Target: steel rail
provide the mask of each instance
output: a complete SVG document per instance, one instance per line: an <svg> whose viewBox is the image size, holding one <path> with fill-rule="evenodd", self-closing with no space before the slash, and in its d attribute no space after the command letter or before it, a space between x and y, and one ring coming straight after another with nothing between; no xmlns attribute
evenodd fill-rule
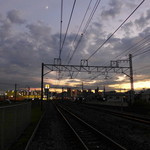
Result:
<svg viewBox="0 0 150 150"><path fill-rule="evenodd" d="M104 111L119 117L121 117L129 120L134 121L145 124L150 125L150 118L148 118L141 116L133 114L120 112L108 109L102 108L101 108L97 105L96 107L94 103L94 106L90 106L92 105L88 106L86 103L84 106L86 105L86 107L96 110L104 110Z"/></svg>
<svg viewBox="0 0 150 150"><path fill-rule="evenodd" d="M120 117L125 118L129 120L135 121L140 123L144 123L145 124L150 125L150 120L147 119L149 118L145 118L138 116L130 114L118 112L106 110L113 114Z"/></svg>
<svg viewBox="0 0 150 150"><path fill-rule="evenodd" d="M83 146L86 150L89 150L85 143L83 141L78 134L71 125L67 119L56 105L55 106L57 110L61 115L71 129L79 140Z"/></svg>
<svg viewBox="0 0 150 150"><path fill-rule="evenodd" d="M41 122L46 112L47 111L43 112L43 113L35 128L33 132L28 141L24 150L28 150L29 147L31 142L32 142L33 139L37 131L37 129L38 129Z"/></svg>
<svg viewBox="0 0 150 150"><path fill-rule="evenodd" d="M106 141L106 139L113 148L115 147L115 150L126 150L126 148L122 146L113 140L109 137L104 134L92 126L88 123L83 120L71 112L67 110L64 108L59 104L59 106L58 104L59 108L57 106L57 108L62 115L64 116L62 112L62 110L64 111L73 117L78 120L78 123L79 121L81 125L82 123L85 127L83 128L88 128L88 130L92 131L92 134L94 131L95 138L97 134L97 136L102 138L105 139L105 143ZM81 136L82 135L80 135L75 131L78 129L73 129L76 127L73 127L66 117L62 117L66 119L64 120L68 120L65 122L67 122L73 131L77 136L83 145L84 145L85 149L89 149L89 150L93 148L89 148L88 142L87 144ZM97 145L97 150L99 147L99 145ZM100 141L96 141L99 143L100 145ZM63 110L58 109L61 108ZM101 138L96 138L99 139ZM102 144L104 145L103 142ZM108 148L103 148L106 149Z"/></svg>

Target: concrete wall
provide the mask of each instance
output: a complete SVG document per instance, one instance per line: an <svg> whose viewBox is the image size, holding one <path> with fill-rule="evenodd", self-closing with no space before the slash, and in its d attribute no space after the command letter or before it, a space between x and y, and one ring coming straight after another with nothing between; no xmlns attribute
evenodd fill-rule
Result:
<svg viewBox="0 0 150 150"><path fill-rule="evenodd" d="M0 107L0 150L7 150L10 145L19 137L24 129L29 125L31 118L31 103L21 103L23 104L19 104L8 106Z"/></svg>

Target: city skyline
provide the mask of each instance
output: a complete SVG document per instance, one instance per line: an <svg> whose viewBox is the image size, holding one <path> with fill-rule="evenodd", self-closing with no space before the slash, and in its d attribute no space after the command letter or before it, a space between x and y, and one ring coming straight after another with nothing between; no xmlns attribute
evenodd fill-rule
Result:
<svg viewBox="0 0 150 150"><path fill-rule="evenodd" d="M68 32L61 52L61 64L79 65L82 58L83 59L87 59L92 55L88 63L94 66L110 66L110 60L127 59L130 52L133 56L134 90L142 90L143 88L150 89L150 62L149 58L150 54L149 50L150 44L150 3L146 0L143 3L116 33L92 56L93 52L99 48L102 44L118 27L143 0L124 1L120 0L111 0L105 1L101 0L85 1L80 0L76 1L72 0L63 0L62 27L62 43L64 39L66 31ZM0 90L14 89L14 84L18 84L18 88L23 88L28 87L33 88L40 88L41 78L41 63L54 64L54 58L59 58L60 54L60 31L61 9L61 0L36 0L36 4L34 0L24 0L20 1L16 0L8 0L4 1L0 0L0 53L1 51L0 60L1 61L0 68L1 73L0 80ZM80 88L83 81L85 89L94 89L98 86L102 89L105 85L108 90L122 89L126 89L130 90L130 82L128 77L123 74L109 74L106 76L96 76L99 74L93 73L73 73L71 79L69 73L62 73L51 72L43 78L45 84L50 84L51 88L72 87ZM100 2L86 29L88 19L96 3ZM66 30L71 12L74 3L75 3L74 12L73 12L68 31ZM81 27L80 26L88 6L89 6L86 17ZM81 36L83 36L75 52L74 51L77 43ZM76 42L74 40L78 31L79 31Z"/></svg>

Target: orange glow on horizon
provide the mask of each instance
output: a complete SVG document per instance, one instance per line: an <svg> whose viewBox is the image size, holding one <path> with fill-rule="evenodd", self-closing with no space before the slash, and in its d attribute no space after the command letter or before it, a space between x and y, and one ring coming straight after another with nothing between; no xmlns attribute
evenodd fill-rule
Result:
<svg viewBox="0 0 150 150"><path fill-rule="evenodd" d="M77 87L82 87L82 81L78 79L74 79L75 82L70 82L70 79L66 79L58 81L59 80L55 80L52 79L48 80L49 82L46 81L46 83L50 84L50 91L52 92L56 92L60 93L62 92L62 88L60 87L67 87L73 88L75 89ZM146 80L144 81L145 80L141 81L134 82L134 90L150 89L150 80ZM125 91L130 90L130 82L126 83L109 85L110 84L106 85L112 89L112 90L115 89L113 90L125 89ZM96 83L96 80L92 80L94 81L86 82L84 83L84 87L85 89L89 89L90 88L90 84L92 84ZM30 88L30 90L41 90L41 88ZM64 88L64 92L65 91L67 90ZM121 80L122 80L122 78L118 79ZM102 88L101 90L103 90ZM54 86L51 86L52 85Z"/></svg>
<svg viewBox="0 0 150 150"><path fill-rule="evenodd" d="M142 81L134 82L134 89L137 90L142 90L143 88L148 89L150 88L150 80L146 80L148 81ZM119 89L121 88L122 89L130 90L130 83L123 83L125 84L120 84L110 85L107 87L114 87L112 88L116 89L114 88Z"/></svg>

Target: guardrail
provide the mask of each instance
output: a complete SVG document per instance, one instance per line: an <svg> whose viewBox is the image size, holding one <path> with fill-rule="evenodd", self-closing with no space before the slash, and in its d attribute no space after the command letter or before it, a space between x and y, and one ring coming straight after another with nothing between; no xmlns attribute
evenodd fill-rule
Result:
<svg viewBox="0 0 150 150"><path fill-rule="evenodd" d="M21 103L23 104L19 104L13 105L0 107L0 150L7 150L12 143L20 136L22 132L29 124L31 120L31 103Z"/></svg>

